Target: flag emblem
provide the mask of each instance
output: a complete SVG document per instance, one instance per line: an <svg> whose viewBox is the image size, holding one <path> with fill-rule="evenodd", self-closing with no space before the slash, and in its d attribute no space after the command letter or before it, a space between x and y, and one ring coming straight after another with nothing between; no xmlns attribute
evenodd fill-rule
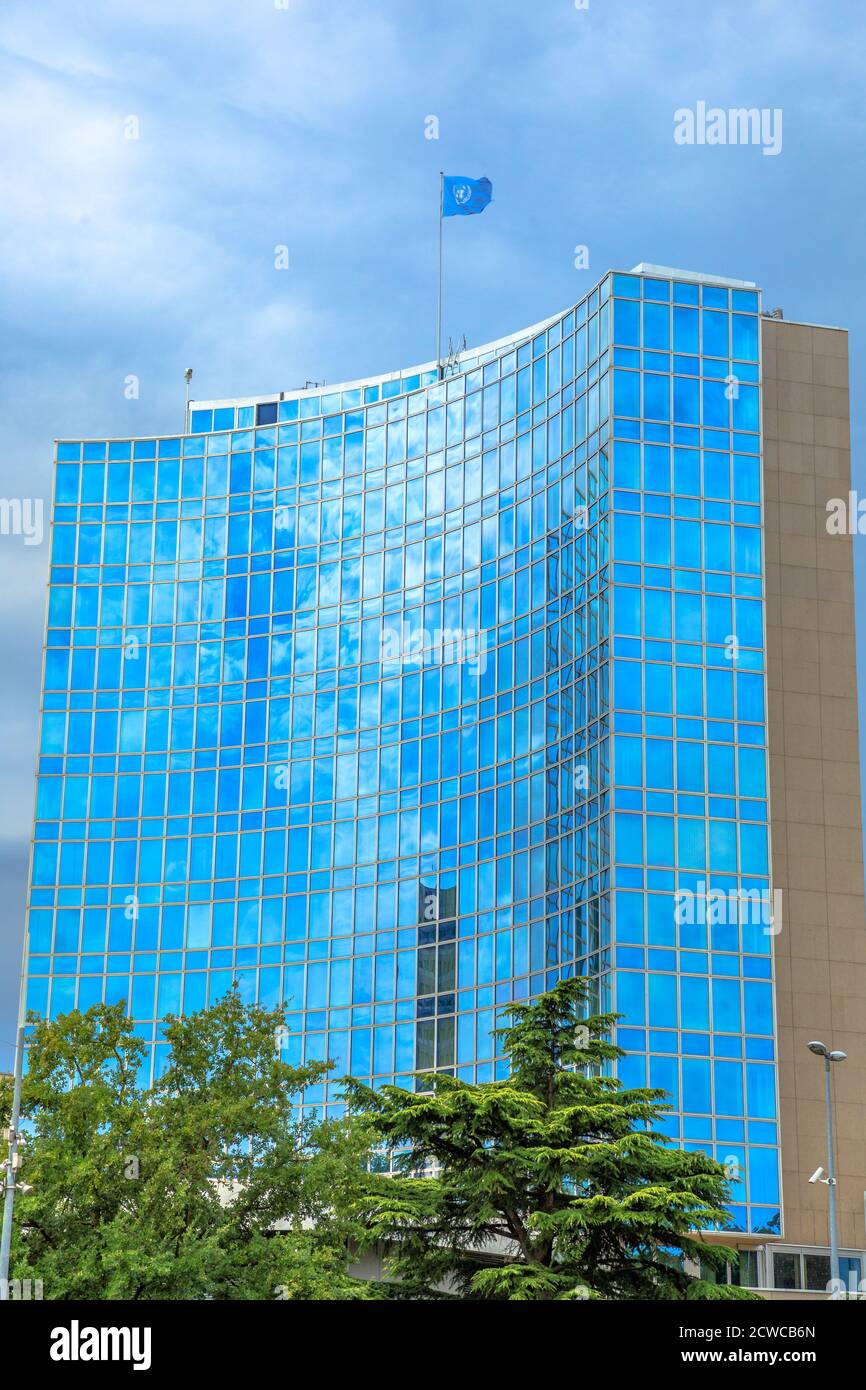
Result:
<svg viewBox="0 0 866 1390"><path fill-rule="evenodd" d="M482 212L492 199L492 182L487 178L472 179L465 176L443 176L442 213L443 217L458 215L472 215Z"/></svg>

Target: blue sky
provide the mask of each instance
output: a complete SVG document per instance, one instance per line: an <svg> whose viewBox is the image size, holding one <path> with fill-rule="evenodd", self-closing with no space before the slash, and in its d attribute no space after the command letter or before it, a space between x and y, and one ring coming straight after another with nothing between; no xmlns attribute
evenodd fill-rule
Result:
<svg viewBox="0 0 866 1390"><path fill-rule="evenodd" d="M336 382L427 360L434 354L438 170L492 178L495 200L483 216L446 223L446 333L475 345L529 324L576 301L608 267L628 268L642 260L756 280L787 317L850 327L852 383L861 378L866 320L863 286L866 119L866 10L854 0L707 0L591 0L585 10L566 0L440 0L436 6L358 0L147 0L136 6L116 0L5 0L0 22L0 422L4 497L50 497L51 439L169 432L182 423L184 368L194 367L193 395L204 398L273 392L315 379ZM0 636L3 658L0 826L0 1067L10 1063L29 838L47 550L0 534ZM682 146L674 142L674 112L703 100L710 106L781 108L784 142L774 158L754 146ZM863 405L855 389L855 483L862 486ZM589 247L589 269L574 268L577 245ZM288 246L289 270L274 269L277 246ZM137 401L123 394L130 375L140 380ZM439 139L425 139L429 116L438 118ZM859 612L866 594L858 565Z"/></svg>

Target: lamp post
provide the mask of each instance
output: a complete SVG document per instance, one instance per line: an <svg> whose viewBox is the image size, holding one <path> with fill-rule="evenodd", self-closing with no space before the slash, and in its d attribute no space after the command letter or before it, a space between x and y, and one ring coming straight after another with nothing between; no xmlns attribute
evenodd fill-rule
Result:
<svg viewBox="0 0 866 1390"><path fill-rule="evenodd" d="M828 1160L828 1170L825 1182L828 1188L829 1232L831 1263L831 1279L837 1287L840 1280L840 1268L837 1225L835 1160L834 1149L831 1067L833 1063L846 1060L847 1054L842 1051L831 1051L822 1041L815 1040L808 1042L808 1048L813 1054L824 1058L825 1068L825 1096Z"/></svg>

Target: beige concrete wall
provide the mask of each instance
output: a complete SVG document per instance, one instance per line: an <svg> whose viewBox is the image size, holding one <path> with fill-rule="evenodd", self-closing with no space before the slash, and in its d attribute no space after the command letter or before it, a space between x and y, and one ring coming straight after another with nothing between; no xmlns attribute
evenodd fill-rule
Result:
<svg viewBox="0 0 866 1390"><path fill-rule="evenodd" d="M763 344L769 719L773 880L783 893L783 929L775 941L780 1079L785 1241L827 1245L827 1187L807 1184L809 1175L826 1160L823 1062L808 1052L806 1042L815 1037L848 1053L850 1060L834 1066L840 1245L864 1249L864 1193L866 1189L866 936L861 829L852 539L826 532L827 499L847 496L850 485L850 442L847 335L844 331L763 319Z"/></svg>

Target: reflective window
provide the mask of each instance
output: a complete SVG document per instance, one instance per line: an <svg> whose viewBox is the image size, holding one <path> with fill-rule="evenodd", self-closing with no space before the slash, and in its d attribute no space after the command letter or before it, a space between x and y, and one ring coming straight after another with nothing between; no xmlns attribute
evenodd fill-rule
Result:
<svg viewBox="0 0 866 1390"><path fill-rule="evenodd" d="M288 1005L287 1058L330 1057L359 1076L408 1084L416 1067L438 1067L480 1082L503 1074L492 1033L497 1009L578 970L593 980L598 1005L623 1013L623 1079L668 1090L673 1141L739 1156L735 1221L768 1231L778 1222L767 832L757 297L748 292L618 273L543 332L463 355L444 380L416 371L344 389L313 389L279 400L194 406L185 437L59 444L31 899L29 1004L43 1013L125 998L159 1069L161 1016L216 1000L237 978L244 998ZM336 1107L336 1087L322 1083L307 1101Z"/></svg>

